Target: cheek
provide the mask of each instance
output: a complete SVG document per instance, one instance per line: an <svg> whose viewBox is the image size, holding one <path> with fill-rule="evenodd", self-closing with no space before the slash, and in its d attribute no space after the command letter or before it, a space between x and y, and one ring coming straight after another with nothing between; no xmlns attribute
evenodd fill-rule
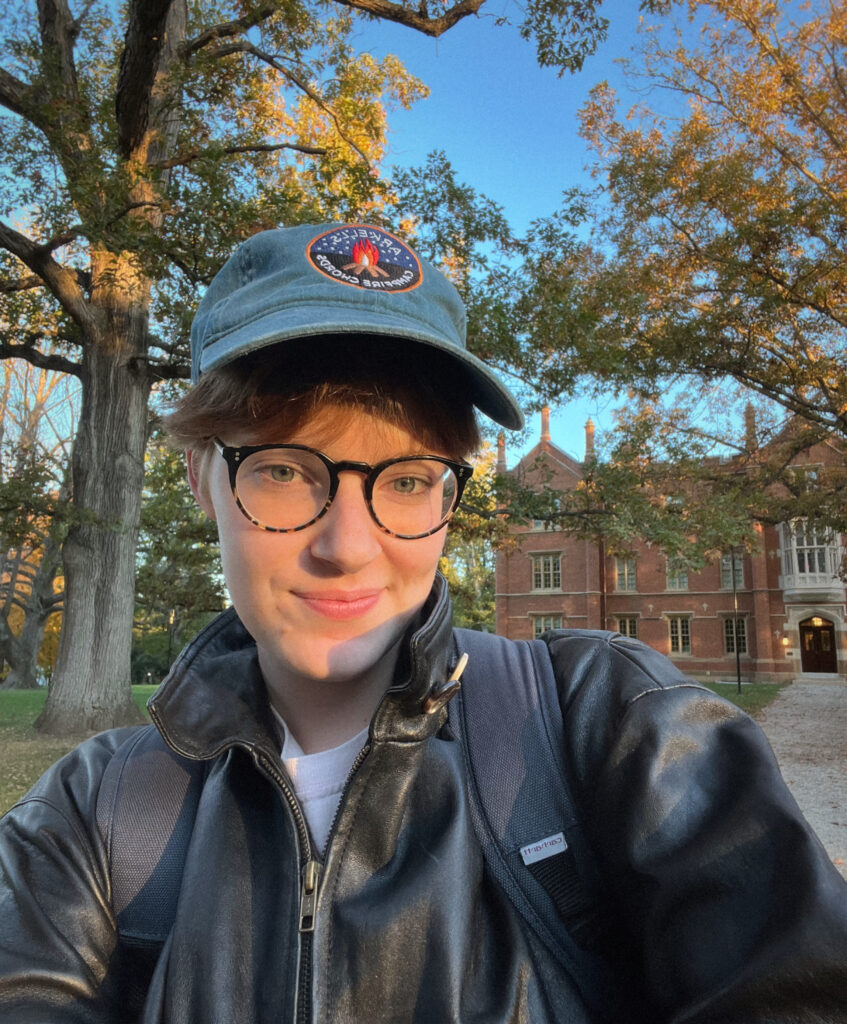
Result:
<svg viewBox="0 0 847 1024"><path fill-rule="evenodd" d="M397 540L393 546L392 560L397 571L410 584L430 585L434 577L443 548L444 538L440 533L414 542Z"/></svg>
<svg viewBox="0 0 847 1024"><path fill-rule="evenodd" d="M236 594L243 594L248 588L259 587L262 577L270 576L272 568L279 562L281 549L286 546L280 543L279 536L257 528L240 512L228 490L220 488L214 491L214 502L220 547L221 562L228 589L234 601Z"/></svg>

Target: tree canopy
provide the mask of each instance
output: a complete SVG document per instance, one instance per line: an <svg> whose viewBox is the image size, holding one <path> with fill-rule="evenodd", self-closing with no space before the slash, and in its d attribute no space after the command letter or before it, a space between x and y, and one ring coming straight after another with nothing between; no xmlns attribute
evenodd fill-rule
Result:
<svg viewBox="0 0 847 1024"><path fill-rule="evenodd" d="M614 342L604 366L611 378L653 392L657 381L692 374L707 382L727 377L825 430L847 433L847 264L843 235L847 216L847 92L844 87L847 17L842 5L786 3L769 0L692 0L684 5L700 32L700 46L664 45L656 32L646 34L641 74L649 84L675 93L686 101L685 115L676 123L641 114L641 124L620 121L610 89L600 85L582 112L582 131L601 158L597 169L608 189L609 208L599 227L612 250L605 272L606 301L620 288L613 318L600 306L592 348L595 359Z"/></svg>
<svg viewBox="0 0 847 1024"><path fill-rule="evenodd" d="M836 529L846 529L843 474L827 470L815 490L791 491L790 462L817 443L843 445L847 435L847 87L847 13L843 4L761 0L656 0L647 4L638 53L626 65L644 99L635 109L621 113L614 92L605 82L596 87L581 113L581 131L596 153L597 190L569 192L558 216L537 222L524 245L524 262L509 273L508 286L515 297L502 330L522 339L518 362L550 400L588 385L597 395L614 396L621 408L608 464L595 475L596 494L611 505L627 475L659 506L678 475L677 492L692 517L676 517L698 541L709 534L708 518L723 503L729 532L737 534L743 518L814 514ZM753 402L757 425L750 431L743 410Z"/></svg>

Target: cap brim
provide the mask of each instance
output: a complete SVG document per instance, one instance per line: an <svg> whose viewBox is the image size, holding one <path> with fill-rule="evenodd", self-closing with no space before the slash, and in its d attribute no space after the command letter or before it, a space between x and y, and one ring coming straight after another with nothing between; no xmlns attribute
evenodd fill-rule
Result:
<svg viewBox="0 0 847 1024"><path fill-rule="evenodd" d="M511 393L492 371L478 358L437 333L422 328L420 322L385 310L368 317L366 310L357 309L355 324L331 307L318 310L313 306L298 306L274 311L258 320L250 322L207 343L201 352L199 370L202 374L249 353L284 341L302 338L351 334L368 334L416 342L435 348L455 361L463 370L471 389L470 400L483 413L497 423L509 429L516 430L524 426L523 412Z"/></svg>

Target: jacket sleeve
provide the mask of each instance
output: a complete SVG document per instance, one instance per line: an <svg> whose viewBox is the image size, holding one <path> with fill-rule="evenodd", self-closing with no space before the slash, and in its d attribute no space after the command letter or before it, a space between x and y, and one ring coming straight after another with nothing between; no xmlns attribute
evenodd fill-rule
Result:
<svg viewBox="0 0 847 1024"><path fill-rule="evenodd" d="M96 1024L123 1018L116 1014L118 994L110 991L110 963L117 946L115 921L111 906L107 852L96 828L96 804L102 773L120 739L121 730L90 739L51 768L28 795L0 820L0 1019L23 1024Z"/></svg>
<svg viewBox="0 0 847 1024"><path fill-rule="evenodd" d="M797 1024L801 1022L847 1022L847 887L787 789L765 736L755 722L732 705L681 675L667 659L636 641L614 638L602 640L554 635L549 645L559 683L565 724L565 750L585 831L613 909L618 948L624 948L644 986L647 1019L675 1024Z"/></svg>

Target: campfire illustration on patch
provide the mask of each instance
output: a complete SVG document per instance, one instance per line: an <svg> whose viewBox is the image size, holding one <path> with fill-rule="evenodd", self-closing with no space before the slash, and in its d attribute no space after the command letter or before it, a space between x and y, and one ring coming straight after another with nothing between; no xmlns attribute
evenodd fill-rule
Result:
<svg viewBox="0 0 847 1024"><path fill-rule="evenodd" d="M381 277L385 278L390 275L378 266L380 256L378 248L368 239L357 241L353 246L351 254L353 262L344 265L342 270L350 270L359 275L367 273L373 278Z"/></svg>
<svg viewBox="0 0 847 1024"><path fill-rule="evenodd" d="M306 257L316 272L341 284L367 292L396 293L409 291L419 286L424 276L419 259L405 242L381 228L372 225L352 224L334 227L313 238L306 247Z"/></svg>

